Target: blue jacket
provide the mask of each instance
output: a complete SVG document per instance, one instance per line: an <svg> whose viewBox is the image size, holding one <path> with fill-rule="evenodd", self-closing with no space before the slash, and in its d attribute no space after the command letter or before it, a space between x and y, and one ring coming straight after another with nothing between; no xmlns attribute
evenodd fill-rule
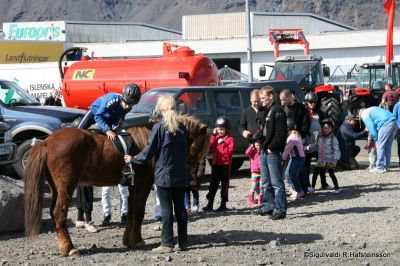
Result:
<svg viewBox="0 0 400 266"><path fill-rule="evenodd" d="M365 130L359 133L355 132L351 125L349 123L345 122L340 126L338 133L337 134L337 138L339 142L339 146L342 153L348 153L352 151L354 149L356 140L360 139L368 134Z"/></svg>
<svg viewBox="0 0 400 266"><path fill-rule="evenodd" d="M109 93L100 97L89 107L94 117L95 122L96 122L104 133L115 128L118 126L120 120L124 119L125 115L131 110L126 110L122 108L121 103L122 95L115 93Z"/></svg>
<svg viewBox="0 0 400 266"><path fill-rule="evenodd" d="M396 119L397 123L397 124L400 128L400 102L399 102L395 104L393 110L393 114Z"/></svg>
<svg viewBox="0 0 400 266"><path fill-rule="evenodd" d="M167 188L174 187L184 187L189 185L189 172L187 164L188 160L188 146L187 142L188 138L187 130L183 124L180 124L175 136L168 132L162 121L153 126L151 134L148 140L147 146L138 154L131 159L134 164L142 164L155 156L155 168L154 172L155 184L158 186Z"/></svg>
<svg viewBox="0 0 400 266"><path fill-rule="evenodd" d="M390 123L390 122L395 120L395 118L392 113L384 109L377 107L370 107L365 109L364 109L361 114L361 118L371 135L374 141L377 141L378 137L378 132L380 128Z"/></svg>

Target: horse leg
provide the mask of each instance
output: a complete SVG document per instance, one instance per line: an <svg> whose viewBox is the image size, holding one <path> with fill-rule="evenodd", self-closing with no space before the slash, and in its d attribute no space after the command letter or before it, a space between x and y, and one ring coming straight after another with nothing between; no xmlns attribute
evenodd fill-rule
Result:
<svg viewBox="0 0 400 266"><path fill-rule="evenodd" d="M146 202L151 189L152 183L148 184L140 184L144 186L130 187L130 191L128 207L128 222L124 234L123 239L123 243L125 246L133 248L142 246L145 244L142 238L141 233L142 223L144 218Z"/></svg>
<svg viewBox="0 0 400 266"><path fill-rule="evenodd" d="M63 190L58 192L54 190L53 193L53 201L55 196L56 197L54 206L51 211L51 216L55 226L58 241L58 245L60 253L64 256L77 255L79 254L78 250L73 246L69 233L66 226L66 221L68 213L68 209L71 202L72 195L66 191Z"/></svg>

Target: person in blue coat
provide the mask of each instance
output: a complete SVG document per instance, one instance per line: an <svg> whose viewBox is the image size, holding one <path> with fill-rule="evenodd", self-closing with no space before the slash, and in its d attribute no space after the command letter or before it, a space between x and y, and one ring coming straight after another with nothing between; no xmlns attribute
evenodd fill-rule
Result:
<svg viewBox="0 0 400 266"><path fill-rule="evenodd" d="M397 102L394 106L393 110L393 114L396 119L398 127L400 128L400 102ZM399 162L399 167L400 165L400 129L398 129L396 134L397 146Z"/></svg>
<svg viewBox="0 0 400 266"><path fill-rule="evenodd" d="M141 94L140 87L135 84L127 84L123 89L122 95L117 93L109 93L96 99L90 107L88 112L83 118L78 127L78 128L83 129L89 128L92 124L96 123L100 127L101 131L105 133L110 140L115 140L116 136L114 129L117 128L127 113L131 110L132 106L138 102L141 98Z"/></svg>
<svg viewBox="0 0 400 266"><path fill-rule="evenodd" d="M116 136L114 130L121 122L132 107L135 104L140 100L141 94L140 87L135 84L127 84L123 89L122 94L110 93L100 97L90 106L88 111L79 124L77 128L84 129L88 129L92 124L96 123L100 126L101 131L105 133L110 140L115 140ZM85 228L90 232L95 233L97 231L92 220L93 202L93 186L77 186L77 208L78 212L77 216L77 220L75 224L77 228ZM108 197L106 193L101 196L104 198Z"/></svg>
<svg viewBox="0 0 400 266"><path fill-rule="evenodd" d="M371 107L367 108L360 109L359 113L359 117L361 118L371 135L373 140L376 141L377 149L377 155L376 168L369 171L371 172L380 174L387 172L390 167L391 159L391 155L392 145L395 135L397 131L398 127L396 120L392 113L388 111L378 107Z"/></svg>
<svg viewBox="0 0 400 266"><path fill-rule="evenodd" d="M369 134L365 129L361 132L356 132L354 129L357 123L354 115L350 114L346 116L344 123L340 127L337 133L337 138L339 142L339 146L341 154L341 158L338 162L341 168L353 170L354 169L358 169L359 165L355 158L358 154L360 152L361 148L355 144L355 141L362 138L367 136Z"/></svg>
<svg viewBox="0 0 400 266"><path fill-rule="evenodd" d="M182 250L187 248L187 213L184 204L184 197L186 188L189 184L189 171L187 163L189 151L187 142L188 138L186 127L178 121L177 116L175 99L171 96L161 96L157 101L155 111L161 115L162 120L154 125L150 134L147 145L140 153L133 157L129 155L125 155L125 163L142 164L155 157L154 180L160 201L162 218L161 245L151 251L154 253L168 253L173 251L173 210L174 210L177 223L178 243L174 250Z"/></svg>

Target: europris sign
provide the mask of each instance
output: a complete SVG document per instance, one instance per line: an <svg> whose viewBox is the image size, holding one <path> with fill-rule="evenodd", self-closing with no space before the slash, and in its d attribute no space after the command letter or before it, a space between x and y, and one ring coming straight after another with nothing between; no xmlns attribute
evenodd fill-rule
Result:
<svg viewBox="0 0 400 266"><path fill-rule="evenodd" d="M3 23L3 28L4 40L29 40L52 41L65 41L65 21L51 21L49 22L29 22L7 23Z"/></svg>

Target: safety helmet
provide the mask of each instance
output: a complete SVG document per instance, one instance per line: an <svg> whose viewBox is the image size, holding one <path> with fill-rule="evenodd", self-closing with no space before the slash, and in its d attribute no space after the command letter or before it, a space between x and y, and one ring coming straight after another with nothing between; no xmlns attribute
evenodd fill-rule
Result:
<svg viewBox="0 0 400 266"><path fill-rule="evenodd" d="M288 132L290 130L296 130L296 123L293 119L288 117L286 123L287 121L287 128Z"/></svg>
<svg viewBox="0 0 400 266"><path fill-rule="evenodd" d="M329 124L333 127L334 127L334 123L332 119L330 118L327 118L323 119L320 123L322 127L324 124Z"/></svg>
<svg viewBox="0 0 400 266"><path fill-rule="evenodd" d="M230 128L230 123L227 117L223 116L221 116L217 118L215 125L215 127L223 127L227 130L231 129Z"/></svg>
<svg viewBox="0 0 400 266"><path fill-rule="evenodd" d="M308 92L305 96L305 101L308 102L313 102L317 103L318 101L318 96L313 92Z"/></svg>
<svg viewBox="0 0 400 266"><path fill-rule="evenodd" d="M131 105L137 104L141 97L141 93L140 88L139 86L133 83L129 84L127 84L123 89L122 97L122 101L123 101L128 104Z"/></svg>

